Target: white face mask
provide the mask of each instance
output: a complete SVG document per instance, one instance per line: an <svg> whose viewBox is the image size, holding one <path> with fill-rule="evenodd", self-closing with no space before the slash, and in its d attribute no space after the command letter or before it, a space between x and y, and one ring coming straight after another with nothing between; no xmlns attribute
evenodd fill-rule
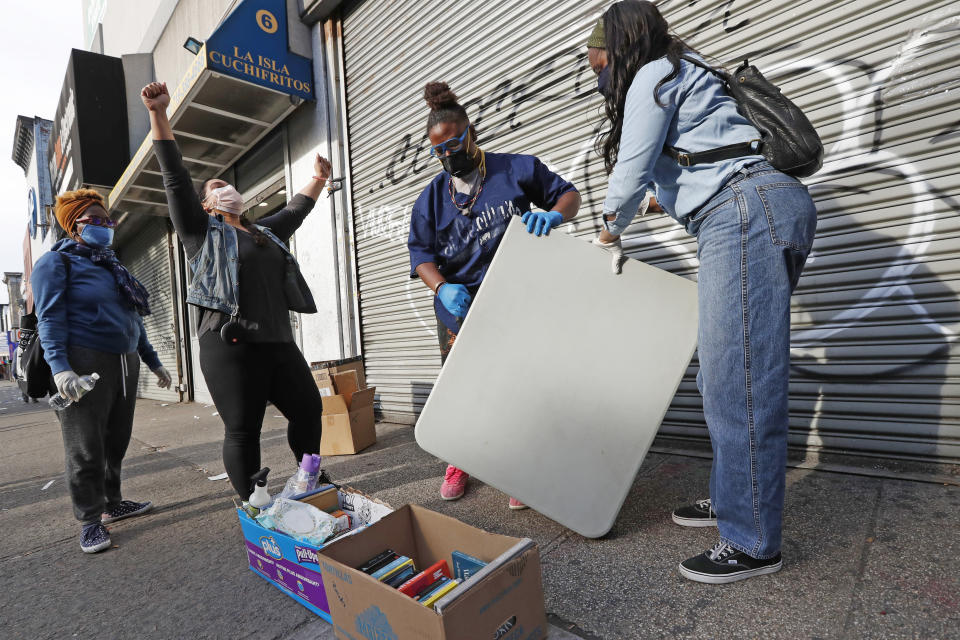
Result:
<svg viewBox="0 0 960 640"><path fill-rule="evenodd" d="M240 215L243 210L243 200L241 194L231 185L228 185L215 189L209 192L206 200L209 206L224 213L235 215Z"/></svg>

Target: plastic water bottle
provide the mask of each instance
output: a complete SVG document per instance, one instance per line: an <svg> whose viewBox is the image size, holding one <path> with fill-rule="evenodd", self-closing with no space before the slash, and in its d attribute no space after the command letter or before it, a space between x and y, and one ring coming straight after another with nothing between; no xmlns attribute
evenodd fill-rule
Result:
<svg viewBox="0 0 960 640"><path fill-rule="evenodd" d="M298 470L287 482L282 492L278 497L283 498L288 498L315 489L320 470L321 456L314 454L304 454Z"/></svg>
<svg viewBox="0 0 960 640"><path fill-rule="evenodd" d="M100 378L99 374L94 373L79 377L80 395L81 397L93 389L96 383ZM71 405L74 401L58 393L49 399L49 405L56 410L61 410Z"/></svg>

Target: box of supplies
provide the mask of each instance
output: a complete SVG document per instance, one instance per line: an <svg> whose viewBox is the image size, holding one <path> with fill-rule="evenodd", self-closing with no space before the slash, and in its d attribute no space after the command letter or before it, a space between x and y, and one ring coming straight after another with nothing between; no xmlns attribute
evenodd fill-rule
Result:
<svg viewBox="0 0 960 640"><path fill-rule="evenodd" d="M356 490L346 487L336 489L337 499L327 504L322 491L301 500L319 507L324 506L335 507L349 519L350 530L327 541L324 545L316 546L299 541L281 532L264 528L242 508L237 509L244 538L250 569L304 606L329 622L330 618L327 595L320 573L319 563L321 550L354 534L393 511L389 506Z"/></svg>

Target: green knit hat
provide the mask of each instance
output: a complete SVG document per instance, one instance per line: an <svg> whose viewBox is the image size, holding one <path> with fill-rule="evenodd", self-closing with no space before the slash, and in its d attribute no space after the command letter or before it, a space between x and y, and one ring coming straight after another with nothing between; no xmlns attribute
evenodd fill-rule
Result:
<svg viewBox="0 0 960 640"><path fill-rule="evenodd" d="M603 18L600 18L587 40L586 45L589 48L605 49L605 43Z"/></svg>

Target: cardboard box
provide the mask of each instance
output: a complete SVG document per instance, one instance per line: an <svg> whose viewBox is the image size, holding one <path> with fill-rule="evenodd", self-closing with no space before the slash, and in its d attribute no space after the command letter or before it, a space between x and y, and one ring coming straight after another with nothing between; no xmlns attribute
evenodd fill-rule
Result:
<svg viewBox="0 0 960 640"><path fill-rule="evenodd" d="M309 504L327 513L340 509L340 492L331 485L323 485L330 488L315 492L311 492L304 496L298 498L299 501Z"/></svg>
<svg viewBox="0 0 960 640"><path fill-rule="evenodd" d="M352 395L362 388L359 386L358 377L356 371L347 371L345 372L332 374L334 386L338 394L343 395L349 406Z"/></svg>
<svg viewBox="0 0 960 640"><path fill-rule="evenodd" d="M356 372L358 381L359 388L366 388L367 385L362 357L356 357L344 360L324 361L311 363L311 368L316 378L318 373L326 373L330 375L352 371Z"/></svg>
<svg viewBox="0 0 960 640"><path fill-rule="evenodd" d="M323 399L322 435L319 453L323 455L335 455L354 454L376 443L375 421L373 407L375 388L368 388L352 393L349 400L340 394Z"/></svg>
<svg viewBox="0 0 960 640"><path fill-rule="evenodd" d="M328 545L315 546L298 541L281 532L273 531L262 527L242 509L237 510L244 537L250 569L307 608L326 620L331 621L327 596L319 570L319 552ZM338 493L339 507L351 516L353 529L345 536L351 536L393 511L388 505L347 487L342 487ZM328 543L334 545L345 538L339 537Z"/></svg>
<svg viewBox="0 0 960 640"><path fill-rule="evenodd" d="M313 375L321 395L324 398L330 397L336 395L336 391L333 380L329 373L325 371L320 372L314 371Z"/></svg>
<svg viewBox="0 0 960 640"><path fill-rule="evenodd" d="M322 436L319 454L324 455L341 455L357 453L376 442L374 407L375 388L367 388L362 359L354 359L347 361L335 361L331 363L311 363L312 373L323 397Z"/></svg>
<svg viewBox="0 0 960 640"><path fill-rule="evenodd" d="M532 541L488 533L416 505L406 505L352 536L320 551L320 567L325 590L330 594L330 613L336 637L342 640L377 638L432 640L459 640L477 638L492 638L506 640L543 640L548 633L543 597L539 551ZM519 543L527 543L526 550L482 575L478 573L476 582L445 604L441 614L354 568L387 548L413 559L418 569L424 569L441 559L452 562L451 555L456 549L489 563L517 547ZM456 589L439 601L454 596Z"/></svg>

